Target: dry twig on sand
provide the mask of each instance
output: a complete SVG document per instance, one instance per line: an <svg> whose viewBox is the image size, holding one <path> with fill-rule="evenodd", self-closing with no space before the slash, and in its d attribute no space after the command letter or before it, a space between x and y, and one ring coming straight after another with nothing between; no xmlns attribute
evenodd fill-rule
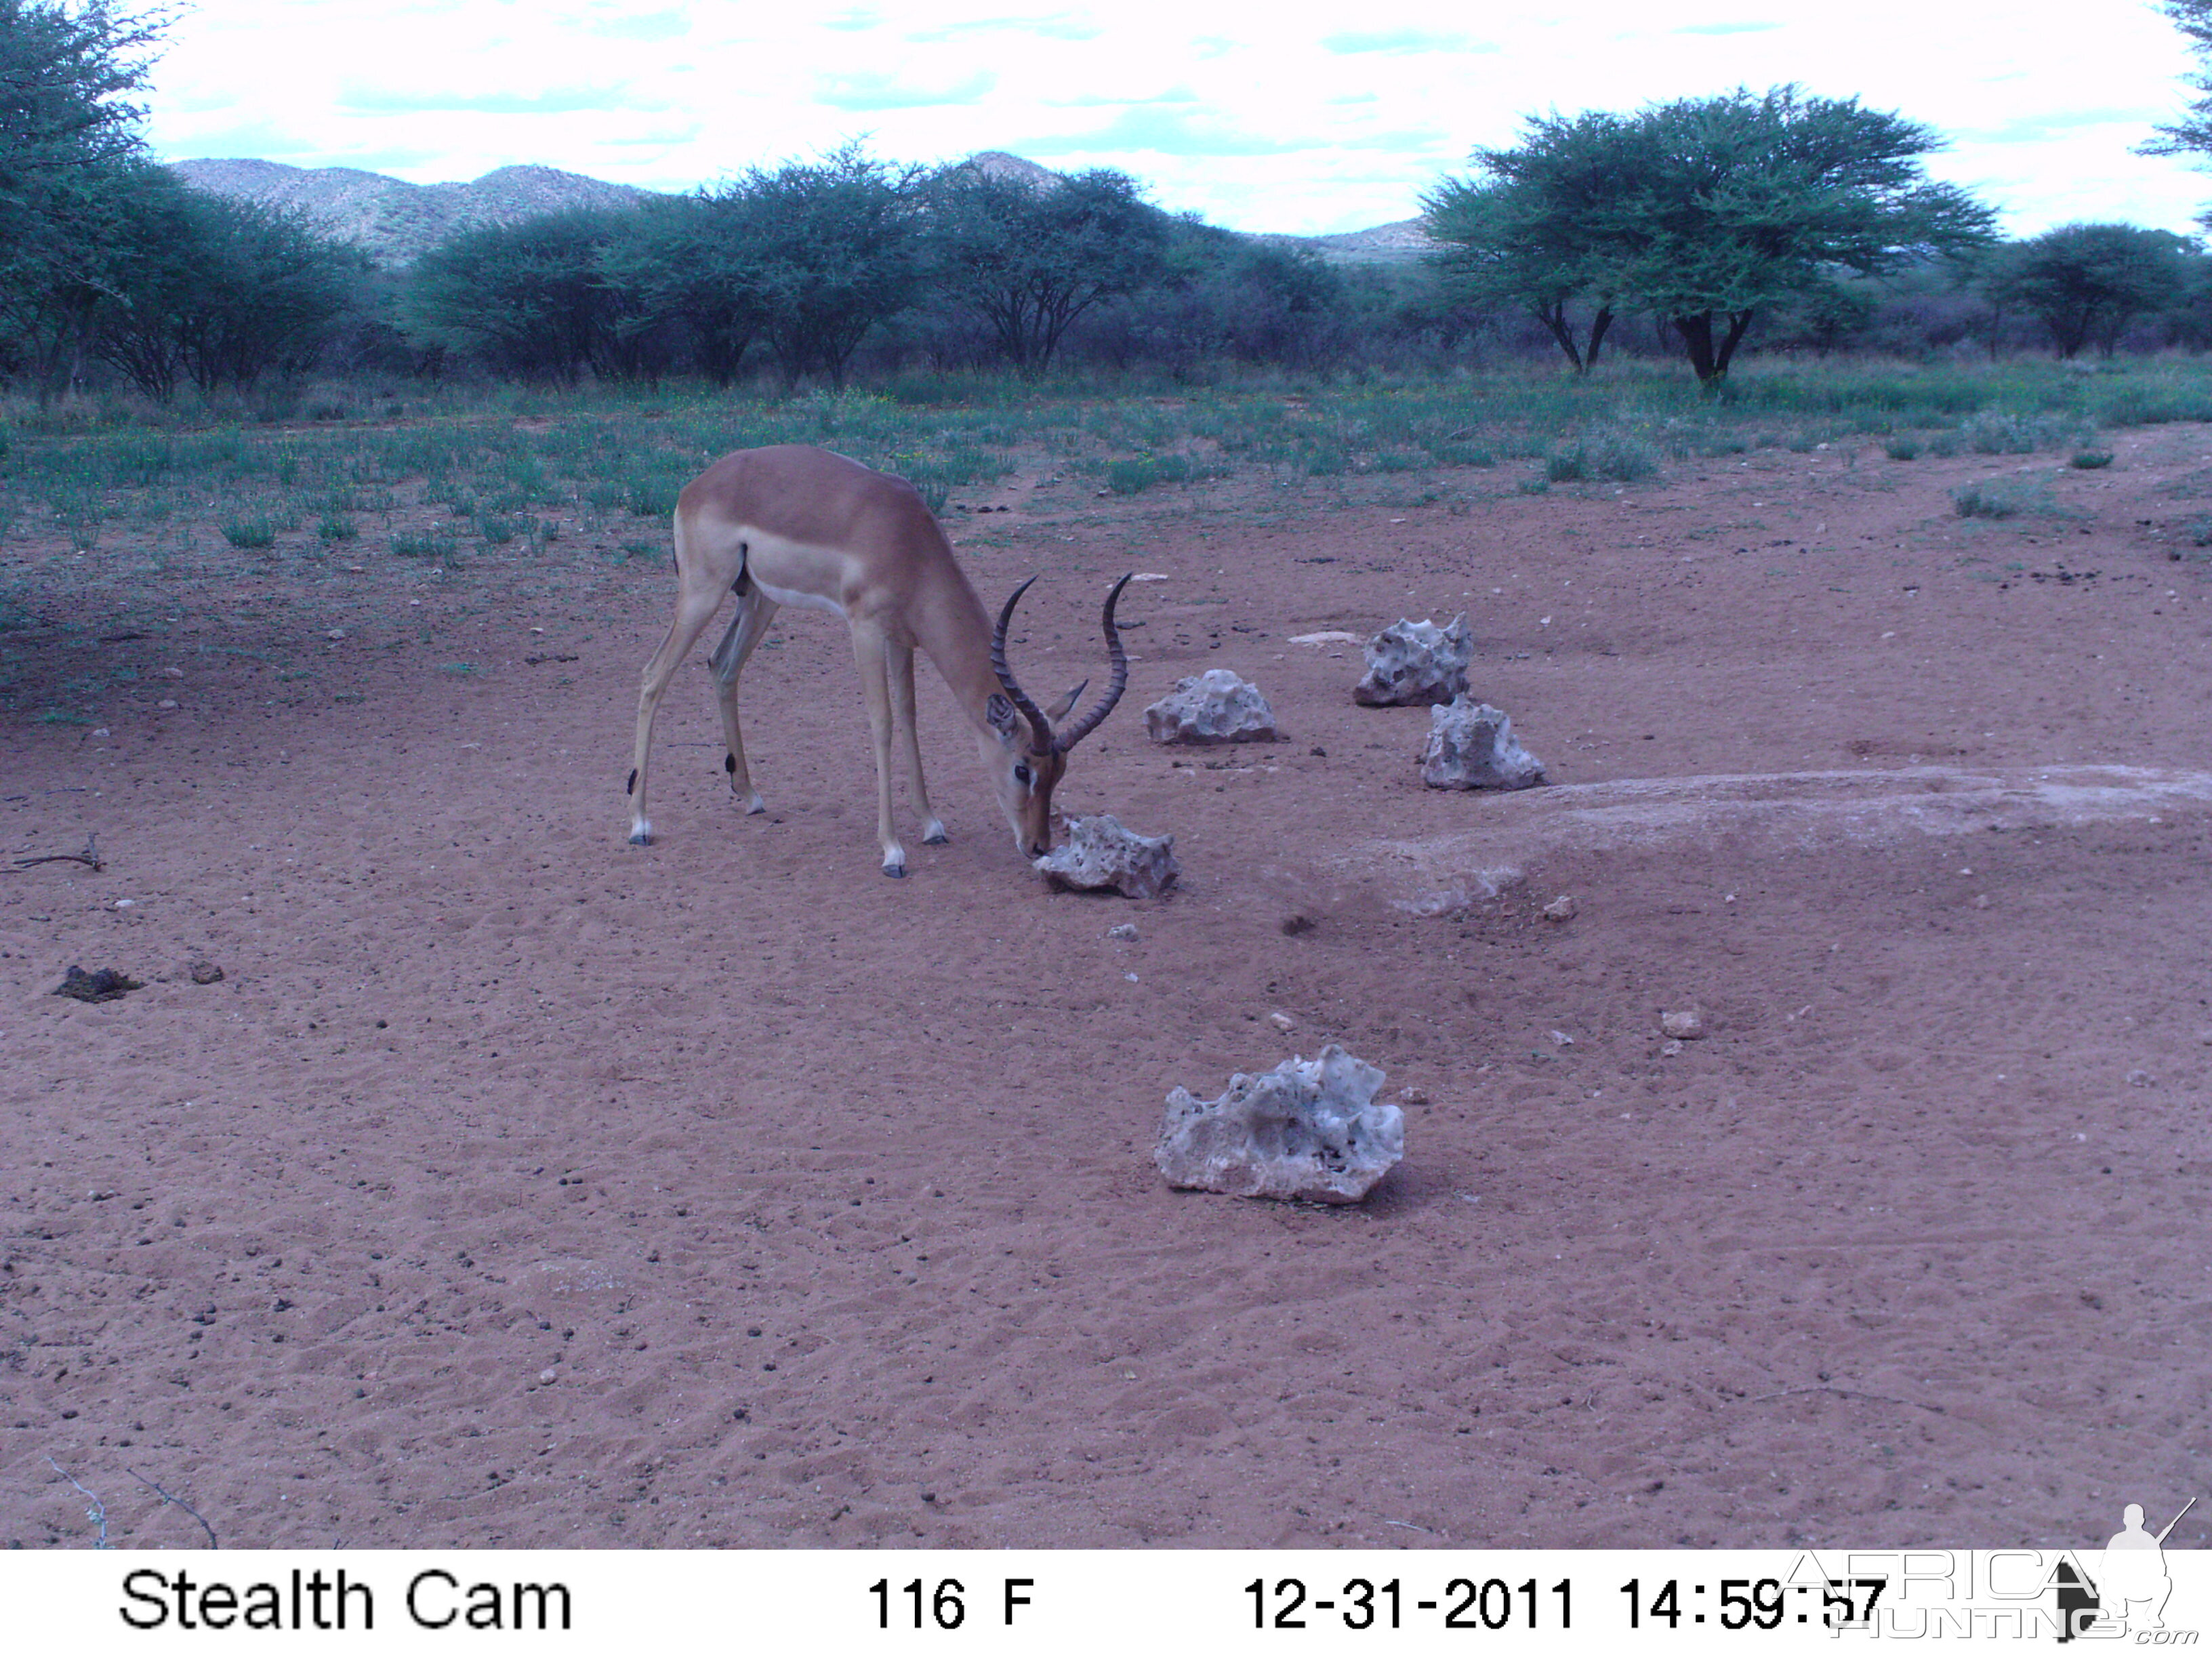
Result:
<svg viewBox="0 0 2212 1659"><path fill-rule="evenodd" d="M15 860L12 868L0 873L17 873L32 866L57 862L78 862L97 872L104 868L104 862L96 852L96 834L88 836L86 848L82 853L53 854L20 858Z"/></svg>
<svg viewBox="0 0 2212 1659"><path fill-rule="evenodd" d="M97 1532L94 1545L94 1549L107 1549L112 1547L107 1536L107 1522L104 1504L99 1497L63 1468L49 1454L46 1457L49 1465L88 1501L86 1517L95 1524Z"/></svg>
<svg viewBox="0 0 2212 1659"><path fill-rule="evenodd" d="M210 1549L220 1549L220 1545L211 1524L190 1504L126 1466L126 1472L167 1501L181 1508L200 1524L206 1534Z"/></svg>

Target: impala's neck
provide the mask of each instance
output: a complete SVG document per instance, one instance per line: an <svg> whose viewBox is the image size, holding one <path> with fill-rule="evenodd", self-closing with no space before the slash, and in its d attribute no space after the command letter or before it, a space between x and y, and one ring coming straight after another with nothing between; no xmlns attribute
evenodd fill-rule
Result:
<svg viewBox="0 0 2212 1659"><path fill-rule="evenodd" d="M1001 690L990 659L992 625L980 596L955 562L948 546L943 566L931 570L929 579L920 586L906 619L918 646L927 654L978 731L988 735L993 732L987 711L989 700Z"/></svg>

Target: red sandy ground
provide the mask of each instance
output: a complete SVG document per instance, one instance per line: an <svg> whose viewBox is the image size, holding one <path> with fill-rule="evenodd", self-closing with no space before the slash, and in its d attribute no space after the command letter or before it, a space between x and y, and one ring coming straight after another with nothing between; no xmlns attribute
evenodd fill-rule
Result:
<svg viewBox="0 0 2212 1659"><path fill-rule="evenodd" d="M951 520L987 597L1040 568L1015 657L1042 698L1100 664L1092 618L1108 580L1133 567L1129 696L1075 758L1061 804L1176 837L1182 892L1144 904L1048 893L1016 858L943 687L924 668L923 741L953 844L911 849L910 880L878 876L862 709L842 629L792 612L745 685L763 817L742 818L726 792L708 678L695 655L663 714L650 849L623 842L634 690L673 594L664 562L480 556L439 575L383 553L232 555L141 579L129 533L86 559L18 538L9 556L46 626L12 634L21 696L125 662L88 727L9 720L0 863L98 844L105 869L47 862L0 878L6 1110L0 1187L0 1540L86 1545L85 1485L125 1547L194 1547L203 1533L144 1481L189 1500L230 1546L2093 1545L2132 1500L2160 1516L2212 1485L2208 1124L2207 591L2186 532L2212 434L2174 428L2123 438L2113 469L2056 478L2069 517L1960 520L1948 491L2018 459L1887 460L1874 447L1674 464L1657 483L1474 501L1337 505L1266 488L1106 503L1033 474L970 501L1016 511ZM1163 1102L1338 1040L1407 1091L1406 1161L1364 1206L1332 1211L1171 1192L1149 1162ZM1475 690L1509 711L1553 786L1514 798L1427 791L1414 769L1428 711L1354 707L1358 651L1287 638L1465 610L1479 641ZM1181 676L1224 665L1261 685L1291 740L1215 751L1151 745L1141 710ZM70 963L132 972L147 988L97 1006L50 995ZM80 649L64 623L130 613L146 636ZM1658 1013L1694 1006L1708 1035L1664 1053ZM2203 1505L2169 1542L2205 1545Z"/></svg>

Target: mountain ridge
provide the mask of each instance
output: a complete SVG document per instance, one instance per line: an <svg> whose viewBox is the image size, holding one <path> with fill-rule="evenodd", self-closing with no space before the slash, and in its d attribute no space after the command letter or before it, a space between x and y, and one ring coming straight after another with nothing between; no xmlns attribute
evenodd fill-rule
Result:
<svg viewBox="0 0 2212 1659"><path fill-rule="evenodd" d="M575 209L629 207L659 193L532 163L502 167L471 181L417 185L381 173L349 167L307 168L251 158L201 158L167 164L185 184L210 193L301 211L325 234L363 249L378 264L408 266L440 241L455 234ZM1249 232L1260 240L1310 248L1332 264L1402 263L1419 258L1433 247L1416 218L1317 237ZM1015 179L1044 189L1060 175L1009 152L990 150L969 157L967 163L989 177Z"/></svg>

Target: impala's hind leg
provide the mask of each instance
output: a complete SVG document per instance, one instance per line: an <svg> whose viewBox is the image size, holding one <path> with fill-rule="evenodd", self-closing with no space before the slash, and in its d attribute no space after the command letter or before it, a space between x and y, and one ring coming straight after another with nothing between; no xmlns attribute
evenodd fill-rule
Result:
<svg viewBox="0 0 2212 1659"><path fill-rule="evenodd" d="M924 842L932 845L944 845L949 839L945 827L930 805L924 781L916 718L914 669L914 647L895 641L887 646L887 679L894 732L903 750L917 808L925 823Z"/></svg>
<svg viewBox="0 0 2212 1659"><path fill-rule="evenodd" d="M709 660L718 684L722 724L726 738L726 766L732 793L741 799L747 814L765 811L765 802L751 784L741 732L738 711L738 681L746 662L761 640L777 606L748 579L740 578L737 614Z"/></svg>
<svg viewBox="0 0 2212 1659"><path fill-rule="evenodd" d="M642 677L636 720L633 767L628 787L632 817L629 839L633 844L649 845L653 832L646 810L649 752L655 714L677 665L712 619L721 601L722 587L686 583L680 593L676 614L663 643L646 666Z"/></svg>

